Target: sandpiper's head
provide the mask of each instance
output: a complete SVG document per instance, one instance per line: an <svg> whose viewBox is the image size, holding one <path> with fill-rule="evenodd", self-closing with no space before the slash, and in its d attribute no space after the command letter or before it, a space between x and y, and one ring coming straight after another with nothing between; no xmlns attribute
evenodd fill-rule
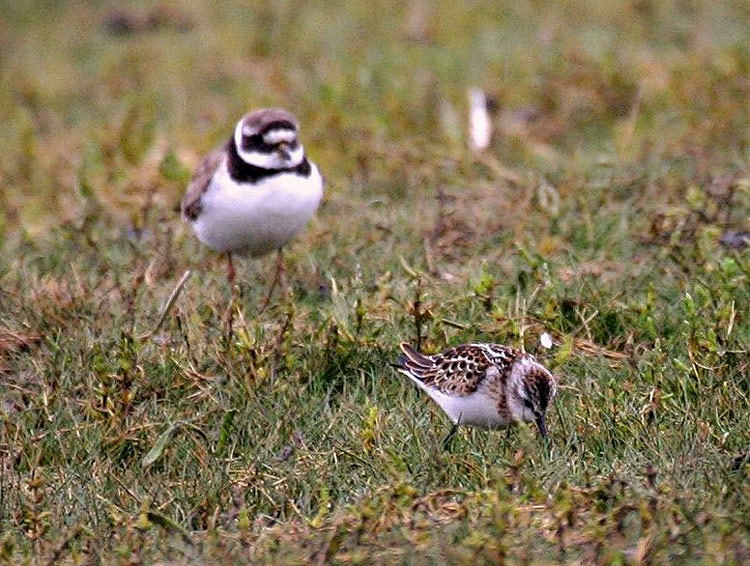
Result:
<svg viewBox="0 0 750 566"><path fill-rule="evenodd" d="M557 381L553 374L529 355L522 355L513 365L509 381L509 388L507 400L509 409L513 420L523 422L536 422L540 432L543 437L547 436L545 417L546 411L556 393Z"/></svg>
<svg viewBox="0 0 750 566"><path fill-rule="evenodd" d="M278 108L265 108L248 113L238 121L234 134L234 141L238 154L243 161L251 165L267 169L284 169L297 166L305 159L304 150L298 139L298 124L296 118L286 110Z"/></svg>

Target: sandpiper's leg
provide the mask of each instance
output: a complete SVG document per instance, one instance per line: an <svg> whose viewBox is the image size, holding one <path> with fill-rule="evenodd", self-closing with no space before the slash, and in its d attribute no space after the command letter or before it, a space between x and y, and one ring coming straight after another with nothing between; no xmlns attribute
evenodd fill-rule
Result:
<svg viewBox="0 0 750 566"><path fill-rule="evenodd" d="M457 432L458 428L458 423L454 423L448 434L446 436L443 441L443 449L447 450L451 441Z"/></svg>

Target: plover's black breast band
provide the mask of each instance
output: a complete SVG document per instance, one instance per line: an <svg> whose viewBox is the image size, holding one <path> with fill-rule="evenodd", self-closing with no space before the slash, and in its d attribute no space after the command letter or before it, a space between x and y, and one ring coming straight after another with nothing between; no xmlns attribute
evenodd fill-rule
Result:
<svg viewBox="0 0 750 566"><path fill-rule="evenodd" d="M262 179L282 173L293 173L305 178L309 177L311 172L311 166L306 156L297 166L289 168L269 169L256 166L249 164L242 159L238 153L234 138L231 138L227 145L227 149L228 159L227 163L229 175L235 182L242 183L256 183Z"/></svg>

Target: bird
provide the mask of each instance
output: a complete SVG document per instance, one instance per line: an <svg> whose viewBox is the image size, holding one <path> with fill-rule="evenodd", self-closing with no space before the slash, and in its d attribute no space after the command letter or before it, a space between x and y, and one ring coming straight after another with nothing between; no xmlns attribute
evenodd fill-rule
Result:
<svg viewBox="0 0 750 566"><path fill-rule="evenodd" d="M316 211L323 195L323 181L317 166L308 159L299 138L299 123L292 113L282 108L263 108L244 114L236 124L233 134L224 144L207 155L197 168L188 185L181 206L182 216L192 227L197 238L211 249L226 254L228 259L227 277L231 285L236 275L231 255L258 257L278 250L276 272L266 300L266 305L275 286L285 269L282 251L283 246L302 230Z"/></svg>
<svg viewBox="0 0 750 566"><path fill-rule="evenodd" d="M488 429L505 428L515 422L535 422L543 439L547 438L545 413L556 393L557 387L557 378L531 355L512 347L489 343L462 344L433 355L424 355L405 342L399 345L403 353L392 366L398 371L408 377L438 404L454 425L442 443L446 446L455 434L459 425L470 425Z"/></svg>

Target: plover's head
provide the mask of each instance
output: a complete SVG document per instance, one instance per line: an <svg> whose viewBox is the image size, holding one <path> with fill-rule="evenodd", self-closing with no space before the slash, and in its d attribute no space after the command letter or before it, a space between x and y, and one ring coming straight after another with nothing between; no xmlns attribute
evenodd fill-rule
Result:
<svg viewBox="0 0 750 566"><path fill-rule="evenodd" d="M540 432L543 437L547 436L545 413L556 393L557 381L553 374L529 355L523 355L513 364L509 381L509 389L507 395L507 403L513 420L523 422L536 422Z"/></svg>
<svg viewBox="0 0 750 566"><path fill-rule="evenodd" d="M275 108L266 108L246 114L237 124L234 134L234 141L238 154L243 161L251 165L267 169L284 169L298 166L304 159L304 150L298 139L298 123L294 116L286 110Z"/></svg>

